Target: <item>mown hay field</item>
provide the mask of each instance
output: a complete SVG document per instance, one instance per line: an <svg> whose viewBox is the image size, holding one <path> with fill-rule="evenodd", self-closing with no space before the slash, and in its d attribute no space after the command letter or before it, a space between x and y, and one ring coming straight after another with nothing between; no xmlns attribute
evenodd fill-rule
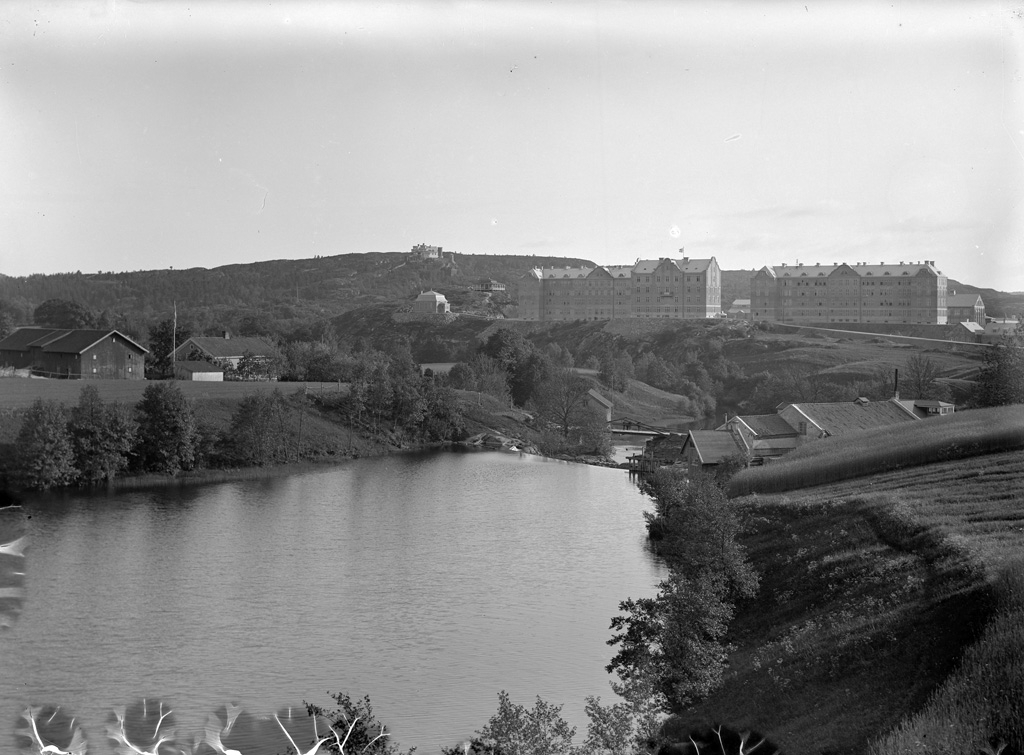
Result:
<svg viewBox="0 0 1024 755"><path fill-rule="evenodd" d="M1010 745L1004 754L1024 749L1024 626L1019 623L1024 607L1024 451L1017 450L922 465L775 495L752 495L733 499L747 514L749 528L742 540L762 578L758 597L739 606L729 639L736 644L724 687L678 720L680 730L715 720L759 730L778 743L787 754L901 755L905 753L967 753L1002 743Z"/></svg>
<svg viewBox="0 0 1024 755"><path fill-rule="evenodd" d="M1024 449L1024 404L969 411L855 433L808 443L778 460L761 467L750 467L730 480L729 493L734 496L752 493L773 493L799 489L941 461L970 457L1007 450Z"/></svg>

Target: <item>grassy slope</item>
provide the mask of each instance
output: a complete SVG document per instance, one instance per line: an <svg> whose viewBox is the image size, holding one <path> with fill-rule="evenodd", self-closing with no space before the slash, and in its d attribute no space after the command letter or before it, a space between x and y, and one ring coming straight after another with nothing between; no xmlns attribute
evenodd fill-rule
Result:
<svg viewBox="0 0 1024 755"><path fill-rule="evenodd" d="M905 365L910 356L921 353L937 365L942 378L972 377L983 363L983 354L978 350L953 344L922 347L888 342L881 337L875 342L869 341L790 334L758 334L753 340L727 342L724 353L751 374L765 370L773 372L792 370L799 373L807 371L828 375L830 379L838 382L870 379L877 368L883 367L890 372Z"/></svg>
<svg viewBox="0 0 1024 755"><path fill-rule="evenodd" d="M730 481L729 491L735 495L753 492L775 493L902 468L912 467L932 461L959 458L998 451L1024 448L1024 405L959 412L952 415L853 433L806 444L777 462L744 470Z"/></svg>
<svg viewBox="0 0 1024 755"><path fill-rule="evenodd" d="M724 688L676 724L683 726L718 720L755 728L771 736L788 753L865 753L870 743L896 728L898 738L872 752L968 752L985 744L985 727L1004 727L1024 702L1024 634L1006 626L1006 616L992 620L992 583L1021 557L1024 537L1024 455L1018 450L918 466L775 495L736 499L752 516L745 543L763 578L759 597L740 607L732 630L736 649ZM1013 747L1024 747L1024 735L1018 727ZM992 656L999 659L1000 674L993 674ZM935 749L924 750L914 742L932 743ZM1019 600L1014 609L1018 617L1024 606ZM988 635L977 643L988 622ZM945 736L948 749L938 747Z"/></svg>

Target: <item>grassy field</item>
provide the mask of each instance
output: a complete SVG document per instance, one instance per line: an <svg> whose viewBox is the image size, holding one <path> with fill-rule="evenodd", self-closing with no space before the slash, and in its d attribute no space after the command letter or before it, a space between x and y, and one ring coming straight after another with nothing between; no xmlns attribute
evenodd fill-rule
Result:
<svg viewBox="0 0 1024 755"><path fill-rule="evenodd" d="M928 357L939 369L941 378L956 378L973 377L982 364L984 350L953 344L908 345L888 341L882 336L868 340L863 340L791 333L758 333L753 340L727 342L724 353L751 374L766 370L771 372L788 371L822 373L837 381L868 380L880 366L890 372L905 365L910 356L918 354Z"/></svg>
<svg viewBox="0 0 1024 755"><path fill-rule="evenodd" d="M734 500L750 517L744 543L762 578L759 597L739 607L731 635L736 648L724 688L673 724L681 728L718 720L764 732L789 755L833 754L972 753L1004 743L1004 755L1024 751L1024 570L1024 451L1017 450L928 464L775 495L752 495Z"/></svg>
<svg viewBox="0 0 1024 755"><path fill-rule="evenodd" d="M145 388L154 381L94 380L89 381L6 378L0 380L0 409L27 408L38 398L58 400L68 404L77 403L81 387L87 384L96 387L104 401L135 403L140 400ZM310 391L325 392L339 389L338 383L279 383L232 381L223 382L175 381L187 398L198 399L240 398L258 391L269 391L276 387L287 393L306 388Z"/></svg>
<svg viewBox="0 0 1024 755"><path fill-rule="evenodd" d="M808 443L783 457L764 466L745 469L730 481L729 491L731 495L781 492L940 461L1024 448L1024 405L976 410L870 430Z"/></svg>

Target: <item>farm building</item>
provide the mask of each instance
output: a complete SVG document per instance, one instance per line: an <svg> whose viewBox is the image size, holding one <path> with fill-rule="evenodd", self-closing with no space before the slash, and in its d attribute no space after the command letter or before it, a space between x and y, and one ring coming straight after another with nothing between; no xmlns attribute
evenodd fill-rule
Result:
<svg viewBox="0 0 1024 755"><path fill-rule="evenodd" d="M595 411L601 415L605 422L611 422L614 404L600 393L594 389L589 389L584 399L584 406Z"/></svg>
<svg viewBox="0 0 1024 755"><path fill-rule="evenodd" d="M221 382L224 378L224 372L223 368L205 361L191 360L172 363L174 379L181 380L211 382Z"/></svg>
<svg viewBox="0 0 1024 755"><path fill-rule="evenodd" d="M743 455L743 450L731 432L719 430L690 430L687 435L681 447L681 456L687 465L690 474L703 470L709 470L726 460L734 456Z"/></svg>
<svg viewBox="0 0 1024 755"><path fill-rule="evenodd" d="M61 329L30 327L21 327L0 341L0 365L20 369L31 369L33 374L45 377L73 379L144 379L144 357L149 351L117 330L75 329Z"/></svg>
<svg viewBox="0 0 1024 755"><path fill-rule="evenodd" d="M173 351L173 361L200 361L209 360L222 367L237 368L240 360L247 354L257 358L266 359L272 358L276 351L273 346L261 338L255 337L233 337L226 331L222 337L193 336L189 338Z"/></svg>

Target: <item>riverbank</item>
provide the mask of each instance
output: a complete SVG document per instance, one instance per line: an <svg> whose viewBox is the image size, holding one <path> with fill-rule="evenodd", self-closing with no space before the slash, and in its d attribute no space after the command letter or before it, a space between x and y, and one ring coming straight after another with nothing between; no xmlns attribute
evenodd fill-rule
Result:
<svg viewBox="0 0 1024 755"><path fill-rule="evenodd" d="M229 386L228 390L183 384L193 389L190 402L203 423L207 437L225 437L230 432L233 415L247 396L275 388L282 391L294 416L290 418L289 461L256 465L239 465L222 456L209 457L204 466L170 475L147 473L118 476L102 486L114 490L206 484L226 481L269 478L288 472L352 460L404 452L428 450L454 444L479 448L506 449L544 456L530 414L485 394L460 390L455 392L463 428L453 440L445 442L430 441L384 428L354 427L322 396L345 391L345 386L300 384L254 385ZM31 405L25 384L45 386L38 398L62 401L69 408L74 405L82 385L70 381L15 381L22 390L4 396L0 403L0 452L0 489L18 492L18 464L15 444L26 412ZM89 384L114 392L105 399L114 402L135 396L138 386L125 387L114 381L94 381ZM550 458L602 466L617 466L602 456L557 454Z"/></svg>

